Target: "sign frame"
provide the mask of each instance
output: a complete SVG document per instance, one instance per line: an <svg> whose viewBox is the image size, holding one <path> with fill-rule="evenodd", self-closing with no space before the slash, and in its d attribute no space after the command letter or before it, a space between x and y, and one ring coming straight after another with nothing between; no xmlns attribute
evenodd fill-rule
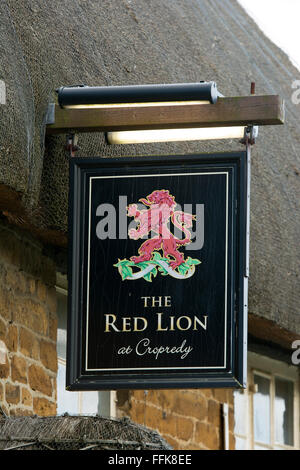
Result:
<svg viewBox="0 0 300 470"><path fill-rule="evenodd" d="M149 389L190 388L245 388L247 372L246 368L247 346L247 236L247 219L249 211L249 168L247 151L207 154L106 158L75 157L70 159L69 188L69 214L68 225L69 229L68 286L67 362L66 375L66 390L85 390ZM231 301L225 326L228 353L226 365L218 370L211 367L175 368L164 367L160 368L138 368L103 369L95 371L88 369L85 348L88 332L86 326L87 310L84 303L90 294L87 288L87 264L85 260L87 251L90 247L88 241L90 236L88 218L86 214L91 212L91 197L88 202L86 195L90 193L91 175L111 175L120 174L124 179L129 173L134 181L135 172L154 174L154 170L162 176L173 170L181 171L184 177L190 175L189 171L195 172L197 168L203 168L230 173L229 181L232 188L227 202L230 215L231 236L228 240L230 254L227 262Z"/></svg>

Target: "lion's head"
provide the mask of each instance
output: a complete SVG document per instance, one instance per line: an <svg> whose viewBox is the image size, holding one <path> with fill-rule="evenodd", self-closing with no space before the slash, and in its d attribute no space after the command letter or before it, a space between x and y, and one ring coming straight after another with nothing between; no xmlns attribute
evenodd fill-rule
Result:
<svg viewBox="0 0 300 470"><path fill-rule="evenodd" d="M175 205L175 200L174 196L170 195L168 190L156 190L146 197L146 199L140 199L141 202L146 205L158 204L160 205L165 204L171 207Z"/></svg>

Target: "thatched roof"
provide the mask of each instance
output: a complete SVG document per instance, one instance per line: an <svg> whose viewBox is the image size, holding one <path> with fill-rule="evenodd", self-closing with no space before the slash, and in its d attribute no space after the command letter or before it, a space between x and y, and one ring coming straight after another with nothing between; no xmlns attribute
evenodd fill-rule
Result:
<svg viewBox="0 0 300 470"><path fill-rule="evenodd" d="M115 449L120 450L153 450L172 449L172 447L164 441L158 433L143 426L132 423L128 418L116 420L99 417L82 416L28 417L20 417L0 418L0 450L111 450Z"/></svg>
<svg viewBox="0 0 300 470"><path fill-rule="evenodd" d="M285 54L269 41L235 0L81 0L23 1L3 0L0 4L0 76L7 84L7 106L0 106L0 207L8 212L10 218L34 230L48 242L62 245L66 243L67 221L68 159L64 151L65 137L51 137L46 143L46 152L44 156L44 119L49 101L54 101L56 87L73 84L102 85L190 82L213 79L225 96L249 95L251 81L255 81L257 94L278 94L286 99L286 125L260 129L260 135L253 151L251 211L251 269L249 309L251 313L268 318L289 330L300 333L299 310L299 249L300 107L291 102L292 82L299 77L300 73L290 62ZM154 144L125 147L107 146L103 135L80 135L78 156L101 156L178 153L238 149L240 145L221 142L204 144L196 143Z"/></svg>

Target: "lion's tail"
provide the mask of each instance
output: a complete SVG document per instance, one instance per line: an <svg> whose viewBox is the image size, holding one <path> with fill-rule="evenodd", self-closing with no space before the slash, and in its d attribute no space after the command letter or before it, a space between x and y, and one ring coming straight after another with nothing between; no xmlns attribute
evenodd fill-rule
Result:
<svg viewBox="0 0 300 470"><path fill-rule="evenodd" d="M183 239L179 239L176 237L174 237L175 240L177 245L185 245L191 242L191 234L189 230L186 227L184 223L187 219L188 220L190 225L193 217L191 214L187 214L180 211L175 211L171 216L173 224L178 228L185 234L185 238Z"/></svg>

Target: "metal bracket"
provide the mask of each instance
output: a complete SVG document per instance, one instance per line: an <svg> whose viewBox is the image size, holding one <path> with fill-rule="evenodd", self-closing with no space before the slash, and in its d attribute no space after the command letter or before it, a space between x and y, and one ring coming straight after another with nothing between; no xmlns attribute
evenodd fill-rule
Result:
<svg viewBox="0 0 300 470"><path fill-rule="evenodd" d="M48 106L45 119L46 123L46 125L55 124L55 103L49 103Z"/></svg>
<svg viewBox="0 0 300 470"><path fill-rule="evenodd" d="M245 145L249 144L250 145L254 145L258 136L258 126L251 126L253 125L245 127L244 137L240 140L241 145L242 144Z"/></svg>
<svg viewBox="0 0 300 470"><path fill-rule="evenodd" d="M78 141L78 137L76 133L75 132L67 135L65 148L69 153L70 157L74 157L77 150L79 150L79 146L77 145ZM46 125L55 124L55 104L51 102L48 106L45 118Z"/></svg>
<svg viewBox="0 0 300 470"><path fill-rule="evenodd" d="M252 128L250 129L245 129L245 135L243 143L245 144L246 150L246 164L247 168L246 177L246 198L245 202L246 208L246 214L244 222L245 226L245 236L244 281L244 296L243 301L244 321L243 325L244 349L243 360L244 362L243 367L244 375L243 379L244 385L246 388L247 378L247 352L248 348L247 344L248 330L248 290L250 255L250 194L251 172L251 147L255 142L256 137L258 132L254 133Z"/></svg>
<svg viewBox="0 0 300 470"><path fill-rule="evenodd" d="M77 134L73 133L68 135L67 135L65 148L69 153L70 157L74 157L77 150L79 150L79 146L77 145L78 141L78 137Z"/></svg>

